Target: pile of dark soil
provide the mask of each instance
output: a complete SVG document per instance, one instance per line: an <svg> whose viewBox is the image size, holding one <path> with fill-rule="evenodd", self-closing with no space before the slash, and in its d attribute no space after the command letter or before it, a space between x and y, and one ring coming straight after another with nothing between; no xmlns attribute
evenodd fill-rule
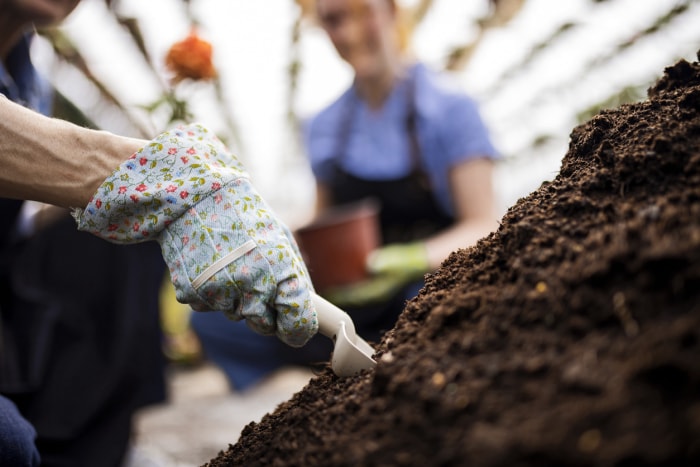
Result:
<svg viewBox="0 0 700 467"><path fill-rule="evenodd" d="M574 130L558 176L509 209L499 229L475 247L453 253L416 298L409 302L394 329L388 332L378 346L377 370L341 381L328 370L258 423L248 424L238 442L206 465L210 467L271 465L276 466L541 466L554 465L597 466L700 465L700 63L679 62L665 71L644 102L603 112Z"/></svg>

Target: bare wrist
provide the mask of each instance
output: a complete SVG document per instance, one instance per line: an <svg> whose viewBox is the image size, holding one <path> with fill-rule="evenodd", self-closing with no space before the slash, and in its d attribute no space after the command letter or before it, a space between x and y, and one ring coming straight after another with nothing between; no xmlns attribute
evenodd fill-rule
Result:
<svg viewBox="0 0 700 467"><path fill-rule="evenodd" d="M78 135L80 143L79 151L76 155L82 162L86 169L75 182L78 189L75 193L75 198L70 207L84 207L105 179L127 159L147 143L146 141L115 135L105 131L83 130L86 132Z"/></svg>
<svg viewBox="0 0 700 467"><path fill-rule="evenodd" d="M113 135L107 132L86 129L65 121L46 117L5 99L0 99L0 153L3 157L3 169L0 173L0 197L38 201L68 208L85 206L102 182L128 157L145 144L145 141Z"/></svg>

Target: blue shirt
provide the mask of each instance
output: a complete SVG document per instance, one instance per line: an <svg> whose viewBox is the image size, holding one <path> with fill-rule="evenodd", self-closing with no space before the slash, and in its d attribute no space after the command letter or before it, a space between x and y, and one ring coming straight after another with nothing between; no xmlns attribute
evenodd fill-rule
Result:
<svg viewBox="0 0 700 467"><path fill-rule="evenodd" d="M307 122L304 135L312 170L318 181L328 183L332 175L332 164L335 160L343 170L355 176L369 180L384 180L400 178L409 174L413 167L410 139L407 132L406 120L411 104L410 80L405 80L395 87L380 109L371 109L358 97L353 86L342 94L338 99ZM422 64L417 64L409 70L414 85L413 98L417 121L416 125L423 169L428 175L437 200L448 214L454 214L448 176L451 168L468 160L485 157L495 159L499 157L492 143L475 101L454 86L441 74L430 70ZM338 154L343 122L348 117L350 122L349 130L342 154Z"/></svg>
<svg viewBox="0 0 700 467"><path fill-rule="evenodd" d="M50 115L52 104L53 92L48 82L40 76L31 62L30 53L30 45L34 33L27 33L11 51L5 63L0 62L0 93L5 95L9 100L46 115Z"/></svg>

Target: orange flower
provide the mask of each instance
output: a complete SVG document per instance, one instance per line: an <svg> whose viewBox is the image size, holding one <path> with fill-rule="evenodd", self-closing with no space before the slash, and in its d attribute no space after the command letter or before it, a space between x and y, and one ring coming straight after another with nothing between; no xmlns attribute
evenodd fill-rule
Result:
<svg viewBox="0 0 700 467"><path fill-rule="evenodd" d="M189 34L184 40L174 43L169 50L166 57L166 67L175 74L174 80L175 84L187 78L195 80L207 80L216 77L216 71L212 62L212 45L198 36L195 29L192 29Z"/></svg>

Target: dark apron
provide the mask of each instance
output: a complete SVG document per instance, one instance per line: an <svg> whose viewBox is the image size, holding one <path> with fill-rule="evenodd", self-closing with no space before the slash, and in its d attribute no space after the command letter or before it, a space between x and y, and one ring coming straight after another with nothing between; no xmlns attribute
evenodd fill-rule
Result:
<svg viewBox="0 0 700 467"><path fill-rule="evenodd" d="M345 152L351 131L352 117L356 109L353 104L346 112L340 127L340 132L333 162L332 180L329 184L332 206L338 206L368 199L374 200L380 207L380 225L383 243L403 243L423 239L453 224L455 219L444 212L438 204L423 168L422 159L423 155L418 141L416 126L417 115L415 105L413 80L409 80L407 87L409 107L406 118L406 133L410 141L410 155L412 163L412 170L407 176L388 180L367 180L348 173L342 169L341 162L345 156Z"/></svg>
<svg viewBox="0 0 700 467"><path fill-rule="evenodd" d="M383 244L412 242L423 239L454 224L454 218L444 212L438 203L423 168L422 158L430 155L423 155L417 137L416 124L417 114L415 110L413 80L408 83L409 103L406 119L406 132L410 142L410 155L412 162L412 170L407 176L395 179L383 180L367 180L348 173L342 169L341 162L344 157L351 130L352 116L356 110L354 105L348 109L345 118L341 123L338 144L333 162L332 177L329 187L332 207L370 199L378 204L381 235ZM406 300L412 298L422 285L422 280L407 285L384 303L355 309L350 308L346 310L352 316L359 334L370 340L377 340L382 332L392 328L405 305Z"/></svg>
<svg viewBox="0 0 700 467"><path fill-rule="evenodd" d="M166 269L156 242L128 246L111 244L91 234L76 231L74 220L67 213L64 217L21 242L14 244L9 266L0 285L0 307L3 336L0 357L0 392L15 403L25 418L35 426L38 435L36 443L42 455L42 465L86 465L103 467L120 465L127 451L133 414L140 407L165 400L164 368L158 310L158 291Z"/></svg>

